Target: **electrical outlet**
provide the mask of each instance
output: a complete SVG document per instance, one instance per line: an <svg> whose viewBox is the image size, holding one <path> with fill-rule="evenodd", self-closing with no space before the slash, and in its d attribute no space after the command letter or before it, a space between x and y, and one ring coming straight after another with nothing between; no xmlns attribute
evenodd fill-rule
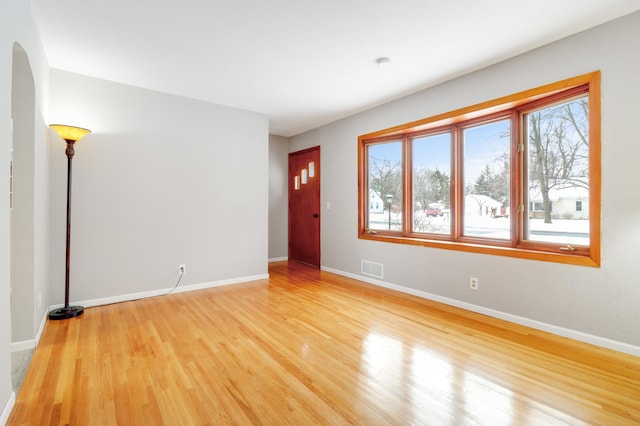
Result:
<svg viewBox="0 0 640 426"><path fill-rule="evenodd" d="M479 286L479 279L476 277L470 277L469 280L469 288L472 290L478 290Z"/></svg>
<svg viewBox="0 0 640 426"><path fill-rule="evenodd" d="M179 267L179 274L184 274L186 271L186 265L184 264L180 264Z"/></svg>

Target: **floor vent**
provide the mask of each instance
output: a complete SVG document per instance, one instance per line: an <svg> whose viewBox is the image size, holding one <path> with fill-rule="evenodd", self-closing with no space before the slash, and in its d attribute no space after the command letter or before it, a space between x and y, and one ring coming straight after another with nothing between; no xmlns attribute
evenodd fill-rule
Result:
<svg viewBox="0 0 640 426"><path fill-rule="evenodd" d="M378 263L365 260L361 260L361 274L381 279L384 277L383 264Z"/></svg>

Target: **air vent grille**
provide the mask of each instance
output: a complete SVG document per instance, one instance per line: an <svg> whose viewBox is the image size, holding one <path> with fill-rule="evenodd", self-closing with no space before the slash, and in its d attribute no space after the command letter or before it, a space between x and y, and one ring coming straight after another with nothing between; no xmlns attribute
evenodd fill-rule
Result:
<svg viewBox="0 0 640 426"><path fill-rule="evenodd" d="M383 264L370 261L366 260L361 260L361 274L381 279L383 279L384 275L384 268Z"/></svg>

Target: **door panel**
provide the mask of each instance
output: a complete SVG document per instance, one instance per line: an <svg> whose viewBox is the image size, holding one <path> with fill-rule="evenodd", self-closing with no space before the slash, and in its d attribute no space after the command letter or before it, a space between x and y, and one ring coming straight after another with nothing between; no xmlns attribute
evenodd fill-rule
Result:
<svg viewBox="0 0 640 426"><path fill-rule="evenodd" d="M289 154L289 245L289 259L313 265L320 267L320 146Z"/></svg>

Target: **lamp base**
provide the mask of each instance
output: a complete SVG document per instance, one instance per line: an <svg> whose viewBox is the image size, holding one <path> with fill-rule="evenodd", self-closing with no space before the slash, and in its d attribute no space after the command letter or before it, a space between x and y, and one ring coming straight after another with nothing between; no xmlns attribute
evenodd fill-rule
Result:
<svg viewBox="0 0 640 426"><path fill-rule="evenodd" d="M50 311L48 316L49 320L62 320L71 318L76 317L82 315L84 308L80 306L68 306L60 308Z"/></svg>

